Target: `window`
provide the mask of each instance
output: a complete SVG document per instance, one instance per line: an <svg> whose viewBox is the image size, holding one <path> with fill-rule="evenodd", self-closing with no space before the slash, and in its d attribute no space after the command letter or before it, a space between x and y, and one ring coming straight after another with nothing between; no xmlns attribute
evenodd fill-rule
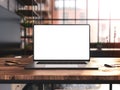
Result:
<svg viewBox="0 0 120 90"><path fill-rule="evenodd" d="M119 2L120 4L120 0L55 0L55 4L56 12L58 12L58 19L63 19L63 22L60 23L67 24L90 24L91 26L91 35L90 39L92 43L98 42L109 43L115 43L113 42L119 43L120 41L120 24L119 26L120 20L120 14L118 10L120 7ZM60 22L59 20L55 22Z"/></svg>
<svg viewBox="0 0 120 90"><path fill-rule="evenodd" d="M90 42L94 43L98 41L98 21L96 20L90 20L89 19L88 24L90 24L90 34L91 38L90 36Z"/></svg>
<svg viewBox="0 0 120 90"><path fill-rule="evenodd" d="M99 41L104 43L108 43L109 41L109 21L107 20L99 20Z"/></svg>
<svg viewBox="0 0 120 90"><path fill-rule="evenodd" d="M88 9L88 19L98 19L98 0L88 0L88 5L87 3L88 7L87 5ZM93 2L94 2L94 3L93 4Z"/></svg>

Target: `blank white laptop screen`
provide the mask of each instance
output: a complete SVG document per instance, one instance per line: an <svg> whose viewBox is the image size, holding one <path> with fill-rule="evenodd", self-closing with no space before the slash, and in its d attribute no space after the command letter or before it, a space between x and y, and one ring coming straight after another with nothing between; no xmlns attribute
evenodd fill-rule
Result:
<svg viewBox="0 0 120 90"><path fill-rule="evenodd" d="M88 55L90 54L89 49L90 49L89 45L90 40L89 38L90 32L89 25L35 25L34 28L34 60L89 60L90 56Z"/></svg>

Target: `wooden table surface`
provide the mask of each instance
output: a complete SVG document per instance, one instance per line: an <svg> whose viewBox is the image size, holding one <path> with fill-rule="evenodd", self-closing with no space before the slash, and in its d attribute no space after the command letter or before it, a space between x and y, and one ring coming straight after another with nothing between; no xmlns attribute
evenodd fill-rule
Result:
<svg viewBox="0 0 120 90"><path fill-rule="evenodd" d="M88 64L91 65L99 67L99 70L28 70L24 69L24 66L32 62L32 59L30 58L23 58L19 59L11 58L0 58L0 80L4 81L5 80L23 81L25 80L32 81L30 80L37 81L35 80L40 81L104 81L102 82L107 81L120 81L120 67L114 68L110 68L104 67L104 65L105 63L110 64L120 64L120 58L91 58L91 62ZM18 62L22 64L22 66L8 66L4 65L6 60L10 60Z"/></svg>

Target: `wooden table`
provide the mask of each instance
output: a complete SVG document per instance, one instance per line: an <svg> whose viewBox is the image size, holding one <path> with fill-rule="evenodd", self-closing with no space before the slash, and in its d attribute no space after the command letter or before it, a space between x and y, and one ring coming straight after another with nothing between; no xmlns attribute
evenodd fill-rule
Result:
<svg viewBox="0 0 120 90"><path fill-rule="evenodd" d="M50 83L120 83L120 67L114 68L109 68L102 66L106 63L113 64L120 64L120 58L91 58L91 60L89 64L90 65L98 66L99 68L99 70L25 70L24 67L26 65L31 62L32 62L32 59L30 58L23 58L19 59L11 58L0 58L0 82L29 82L29 81L33 82ZM4 65L6 60L9 60L16 61L22 64L22 66L6 66Z"/></svg>

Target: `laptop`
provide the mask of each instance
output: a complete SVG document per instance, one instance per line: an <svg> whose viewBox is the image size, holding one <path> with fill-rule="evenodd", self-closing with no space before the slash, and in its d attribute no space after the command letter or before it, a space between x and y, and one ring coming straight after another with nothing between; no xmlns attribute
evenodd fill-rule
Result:
<svg viewBox="0 0 120 90"><path fill-rule="evenodd" d="M25 67L25 69L83 69L81 70L88 69L99 69L95 67L88 67L87 64L89 63L90 59L90 25L87 24L83 25L77 24L73 25L72 23L71 25L65 24L60 25L62 24L58 24L54 25L34 25L34 54L33 63L30 64Z"/></svg>

